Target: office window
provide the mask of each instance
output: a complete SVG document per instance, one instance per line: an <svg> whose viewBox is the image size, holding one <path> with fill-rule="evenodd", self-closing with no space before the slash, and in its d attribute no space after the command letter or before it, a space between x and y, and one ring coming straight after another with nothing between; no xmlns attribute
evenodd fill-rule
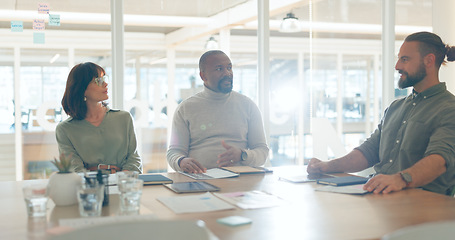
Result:
<svg viewBox="0 0 455 240"><path fill-rule="evenodd" d="M311 123L311 118L327 118L347 151L365 139L375 128L384 108L381 104L381 0L366 1L362 0L339 1L331 0L295 2L289 5L284 1L270 0L270 93L264 93L270 97L270 163L274 166L300 163L302 156L305 162L314 155ZM258 103L259 95L258 63L257 0L221 0L207 1L193 0L145 1L139 0L132 3L124 0L124 30L125 70L122 101L134 117L138 136L139 149L144 161L145 170L153 172L168 170L165 158L169 122L174 107L182 100L201 90L203 81L199 78L198 59L205 50L211 37L216 41L214 46L227 52L233 61L234 89ZM90 61L103 66L112 79L112 51L110 17L110 1L50 1L51 11L75 13L75 21L65 23L65 16L61 16L61 26L45 26L45 44L33 43L32 18L40 17L35 10L36 6L18 0L15 9L5 5L0 7L9 11L29 11L28 18L24 18L24 32L11 32L10 21L0 21L0 114L0 138L7 142L2 146L2 157L10 161L11 176L14 176L14 114L15 48L19 48L20 98L23 142L22 146L24 178L36 178L46 176L47 162L58 154L53 127L66 116L59 106L69 70L77 63ZM432 0L396 0L397 43L415 29L427 30L431 25ZM280 24L290 12L302 23L301 31L293 33L280 32ZM36 115L43 103L50 107L45 112L46 127L39 123ZM408 91L395 89L395 97L405 96ZM130 21L141 14L140 22ZM298 102L292 99L303 97ZM110 90L110 102L113 96ZM303 89L298 88L303 82Z"/></svg>
<svg viewBox="0 0 455 240"><path fill-rule="evenodd" d="M14 130L14 117L15 113L14 104L14 98L13 93L14 95L13 67L9 66L0 66L0 88L3 94L0 94L0 115L2 116L0 119L0 133L5 134L10 132Z"/></svg>

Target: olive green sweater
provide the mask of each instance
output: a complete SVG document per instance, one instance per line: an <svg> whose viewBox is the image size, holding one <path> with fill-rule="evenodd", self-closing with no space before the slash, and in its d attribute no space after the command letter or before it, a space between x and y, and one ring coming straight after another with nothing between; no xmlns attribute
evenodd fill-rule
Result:
<svg viewBox="0 0 455 240"><path fill-rule="evenodd" d="M132 118L128 112L108 109L104 118L100 125L97 127L85 120L77 120L70 117L66 120L58 124L56 131L56 137L60 153L67 155L72 154L72 166L76 172L80 172L87 168L95 166L99 164L109 164L118 166L124 170L137 171L142 172L142 165L140 157L137 152L137 146L135 133Z"/></svg>

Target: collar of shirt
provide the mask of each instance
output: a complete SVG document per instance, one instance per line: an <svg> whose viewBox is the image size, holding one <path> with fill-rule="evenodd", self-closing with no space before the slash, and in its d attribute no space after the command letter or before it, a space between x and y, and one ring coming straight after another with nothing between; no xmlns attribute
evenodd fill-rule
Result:
<svg viewBox="0 0 455 240"><path fill-rule="evenodd" d="M227 99L230 95L232 91L228 93L226 93L216 92L208 88L204 85L202 94L207 98L212 99Z"/></svg>
<svg viewBox="0 0 455 240"><path fill-rule="evenodd" d="M446 91L446 83L443 82L433 86L420 93L416 92L413 88L413 90L410 96L413 99L415 99L420 96L425 99L440 93Z"/></svg>
<svg viewBox="0 0 455 240"><path fill-rule="evenodd" d="M106 112L108 113L112 111L113 112L118 112L121 110L117 109L112 109L108 107L110 106L105 106L106 108ZM71 118L73 117L68 117L68 121L72 121L76 119Z"/></svg>
<svg viewBox="0 0 455 240"><path fill-rule="evenodd" d="M412 97L413 99L416 98L419 93L417 92L413 89L412 92Z"/></svg>

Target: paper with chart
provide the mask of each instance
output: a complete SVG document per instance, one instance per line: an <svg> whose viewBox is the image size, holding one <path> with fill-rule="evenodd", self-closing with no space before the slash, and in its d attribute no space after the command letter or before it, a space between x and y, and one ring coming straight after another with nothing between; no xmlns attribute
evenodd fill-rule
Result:
<svg viewBox="0 0 455 240"><path fill-rule="evenodd" d="M220 193L214 193L217 197L237 206L243 209L254 209L272 207L280 205L284 203L284 200L276 196L262 191L255 190L253 191L242 192Z"/></svg>
<svg viewBox="0 0 455 240"><path fill-rule="evenodd" d="M167 197L158 197L157 200L161 202L173 211L178 214L185 213L208 212L213 211L219 211L224 210L235 209L233 206L218 198L208 192L203 194L185 196Z"/></svg>

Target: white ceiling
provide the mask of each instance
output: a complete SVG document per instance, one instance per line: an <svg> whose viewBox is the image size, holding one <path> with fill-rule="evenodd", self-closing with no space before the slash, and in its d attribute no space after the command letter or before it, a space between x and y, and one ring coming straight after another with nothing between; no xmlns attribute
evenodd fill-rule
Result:
<svg viewBox="0 0 455 240"><path fill-rule="evenodd" d="M123 0L124 15L140 17L135 21L126 25L125 31L140 32L155 32L168 34L188 25L199 22L199 25L212 17L240 5L248 5L248 2L254 2L258 0ZM62 14L62 24L59 28L50 26L49 29L68 30L109 30L109 25L101 21L91 21L89 17L110 15L110 0L1 0L0 9L0 27L8 28L12 17L17 16L28 20L36 15L38 3L45 3L49 4L51 12L58 13L70 13L81 16L78 20L64 21L65 16ZM381 10L382 0L313 0L313 22L356 24L381 24ZM420 26L431 25L431 0L396 0L396 25L405 25ZM310 0L269 0L271 8L270 19L275 20L281 20L290 10L302 21L309 21L309 11L308 7ZM247 9L252 13L256 13L257 9ZM82 18L87 13L87 18ZM240 13L232 13L237 16Z"/></svg>
<svg viewBox="0 0 455 240"><path fill-rule="evenodd" d="M231 43L232 53L249 52L249 48L243 46L255 47L257 31L257 0L124 0L125 41L128 60L143 57L150 61L163 59L166 55L166 46L175 45L179 51L177 56L190 59L194 56L199 56L203 49L199 48L211 34L217 34L222 29L230 28L231 40L242 39L243 43ZM88 54L100 59L110 55L110 0L0 0L0 45L6 48L19 45L25 50L22 57L37 55L44 59L61 52L64 56L68 47L76 48L76 55ZM312 21L313 37L324 39L362 39L381 40L381 0L269 0L271 38L278 37L304 39L308 37L309 23L309 2L312 2ZM431 0L396 0L396 21L398 38L420 29L431 26ZM46 26L46 44L42 46L30 43L32 20L38 17L37 11L38 3L49 3L51 13L61 15L61 27ZM281 20L290 10L294 13L304 25L304 31L297 33L281 33L277 31ZM24 20L24 33L19 35L9 33L11 20ZM2 50L1 58L10 58L11 49ZM286 43L282 43L284 53L287 49ZM64 57L59 60L65 61Z"/></svg>

